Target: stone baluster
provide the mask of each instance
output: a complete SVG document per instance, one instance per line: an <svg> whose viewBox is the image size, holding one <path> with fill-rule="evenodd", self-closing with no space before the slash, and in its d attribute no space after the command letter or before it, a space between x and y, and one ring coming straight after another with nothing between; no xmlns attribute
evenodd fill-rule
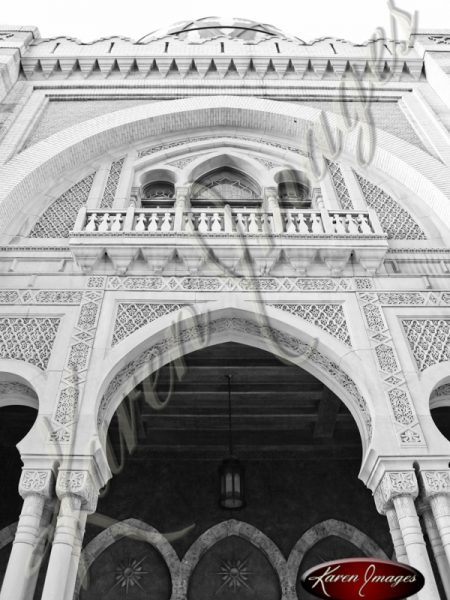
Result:
<svg viewBox="0 0 450 600"><path fill-rule="evenodd" d="M109 213L106 213L102 216L101 221L98 227L98 231L101 232L108 232L109 230Z"/></svg>
<svg viewBox="0 0 450 600"><path fill-rule="evenodd" d="M159 218L157 214L158 213L152 213L149 222L147 230L152 233L158 231L158 222Z"/></svg>
<svg viewBox="0 0 450 600"><path fill-rule="evenodd" d="M394 526L393 544L403 558L407 559L408 564L418 569L423 575L425 579L425 585L417 594L417 600L435 600L439 595L418 516L414 501L419 492L417 479L414 470L405 471L386 471L374 494L377 508L380 513L386 515L388 510L394 509L404 546L403 552Z"/></svg>
<svg viewBox="0 0 450 600"><path fill-rule="evenodd" d="M363 214L359 214L358 216L358 220L360 225L361 233L364 234L372 234L373 232L368 221L368 217L367 216Z"/></svg>
<svg viewBox="0 0 450 600"><path fill-rule="evenodd" d="M43 549L41 541L45 533L42 529L45 505L51 497L53 484L53 474L51 469L34 470L25 468L22 473L19 485L19 493L24 499L23 505L0 595L0 600L27 600L33 597L39 567Z"/></svg>
<svg viewBox="0 0 450 600"><path fill-rule="evenodd" d="M296 234L297 232L296 226L295 223L295 219L290 211L289 211L286 216L286 233L289 234Z"/></svg>
<svg viewBox="0 0 450 600"><path fill-rule="evenodd" d="M73 595L77 572L81 545L87 515L95 510L98 492L94 485L89 471L85 470L78 471L61 469L58 475L56 490L57 494L60 499L60 508L42 596L42 600L62 600L71 599Z"/></svg>
<svg viewBox="0 0 450 600"><path fill-rule="evenodd" d="M94 213L89 216L87 224L85 230L87 232L95 232L97 228L97 215L98 214Z"/></svg>
<svg viewBox="0 0 450 600"><path fill-rule="evenodd" d="M450 598L450 569L445 552L430 505L427 501L421 498L416 502L418 513L421 515L423 522L439 572L442 584L444 588L447 597Z"/></svg>
<svg viewBox="0 0 450 600"><path fill-rule="evenodd" d="M359 230L358 223L355 218L352 214L348 214L346 215L348 227L348 233L354 235L359 234Z"/></svg>
<svg viewBox="0 0 450 600"><path fill-rule="evenodd" d="M137 220L135 228L135 231L139 233L144 232L145 232L146 227L145 222L145 215L144 213L140 213Z"/></svg>
<svg viewBox="0 0 450 600"><path fill-rule="evenodd" d="M172 229L172 217L171 213L167 212L164 213L163 221L161 227L161 232L166 233L171 231Z"/></svg>
<svg viewBox="0 0 450 600"><path fill-rule="evenodd" d="M431 509L447 560L447 566L450 567L450 470L420 470L420 477L423 494L423 498L429 502Z"/></svg>
<svg viewBox="0 0 450 600"><path fill-rule="evenodd" d="M111 232L117 232L121 231L122 225L122 215L119 213L118 212L115 216L111 226Z"/></svg>

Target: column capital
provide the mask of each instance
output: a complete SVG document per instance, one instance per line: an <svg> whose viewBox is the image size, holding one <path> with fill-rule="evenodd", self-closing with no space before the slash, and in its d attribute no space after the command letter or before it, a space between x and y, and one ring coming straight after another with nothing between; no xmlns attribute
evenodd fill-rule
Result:
<svg viewBox="0 0 450 600"><path fill-rule="evenodd" d="M428 499L441 494L450 494L450 470L420 470L420 481L424 499Z"/></svg>
<svg viewBox="0 0 450 600"><path fill-rule="evenodd" d="M391 507L394 499L403 496L411 496L415 499L418 495L419 491L417 478L414 470L407 470L403 471L386 471L381 480L374 493L374 497L377 509L381 514L385 514L387 510Z"/></svg>
<svg viewBox="0 0 450 600"><path fill-rule="evenodd" d="M84 511L91 512L95 511L98 495L98 490L93 481L89 471L85 470L72 470L60 469L58 475L56 486L56 492L61 501L64 497L71 496L75 496L81 499Z"/></svg>
<svg viewBox="0 0 450 600"><path fill-rule="evenodd" d="M278 191L276 187L265 187L264 190L264 198L267 199L273 198L278 199Z"/></svg>
<svg viewBox="0 0 450 600"><path fill-rule="evenodd" d="M50 469L23 469L22 472L19 484L19 494L24 498L31 495L38 495L50 498L53 492L54 482L53 471Z"/></svg>

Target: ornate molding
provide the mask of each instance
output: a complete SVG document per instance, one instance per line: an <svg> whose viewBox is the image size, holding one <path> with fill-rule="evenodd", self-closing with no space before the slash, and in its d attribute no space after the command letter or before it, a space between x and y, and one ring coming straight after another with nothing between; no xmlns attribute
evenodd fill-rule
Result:
<svg viewBox="0 0 450 600"><path fill-rule="evenodd" d="M361 306L367 331L373 350L380 377L383 382L384 392L393 416L395 430L400 444L405 446L416 445L426 445L421 428L409 391L405 375L401 367L389 328L384 317L380 299L381 295L385 301L397 302L399 294L395 293L392 299L388 293L379 294L371 292L361 292L356 295Z"/></svg>
<svg viewBox="0 0 450 600"><path fill-rule="evenodd" d="M162 303L126 302L118 304L111 345L113 346L117 344L133 333L146 325L163 316L182 309L187 304L182 304Z"/></svg>
<svg viewBox="0 0 450 600"><path fill-rule="evenodd" d="M31 363L44 371L47 367L49 362L61 319L53 317L28 317L21 316L17 317L8 317L0 318L0 358L20 360Z"/></svg>
<svg viewBox="0 0 450 600"><path fill-rule="evenodd" d="M427 319L403 319L402 324L418 368L420 372L435 364L450 360L450 319L439 319L429 318Z"/></svg>
<svg viewBox="0 0 450 600"><path fill-rule="evenodd" d="M426 235L410 214L395 200L383 190L360 175L356 171L354 173L360 186L367 205L376 212L383 230L387 233L389 239L426 239Z"/></svg>
<svg viewBox="0 0 450 600"><path fill-rule="evenodd" d="M112 208L114 201L116 192L125 158L124 157L116 161L112 162L108 176L100 205L100 208Z"/></svg>
<svg viewBox="0 0 450 600"><path fill-rule="evenodd" d="M86 379L89 362L96 331L97 323L103 298L104 292L96 289L85 291L82 298L77 323L73 331L60 384L57 404L52 419L55 429L50 436L50 441L58 443L66 443L70 442L73 426L77 418L79 400L83 392L84 383Z"/></svg>
<svg viewBox="0 0 450 600"><path fill-rule="evenodd" d="M36 494L44 496L48 498L52 497L53 479L53 472L49 469L41 469L37 470L31 469L23 469L22 472L19 484L19 494L24 498L29 495Z"/></svg>
<svg viewBox="0 0 450 600"><path fill-rule="evenodd" d="M348 278L308 277L255 277L181 276L166 277L158 276L127 276L123 277L111 276L107 278L106 289L111 290L141 290L164 291L205 291L209 292L238 291L285 292L297 292L314 291L329 292L373 289L373 279L369 277Z"/></svg>
<svg viewBox="0 0 450 600"><path fill-rule="evenodd" d="M338 163L326 160L327 164L331 177L335 191L340 203L342 209L347 210L355 210L351 199L350 194L340 167Z"/></svg>
<svg viewBox="0 0 450 600"><path fill-rule="evenodd" d="M172 142L165 143L141 149L138 154L138 159L147 156L173 148L185 145L206 141L215 141L217 144L217 137L212 136L198 136ZM221 135L219 140L227 140L229 139L243 141L247 141L257 145L261 145L273 147L281 150L288 151L305 156L309 155L297 146L291 146L271 141L265 138L256 138L245 136Z"/></svg>
<svg viewBox="0 0 450 600"><path fill-rule="evenodd" d="M58 475L56 485L56 490L57 496L61 499L66 496L76 496L81 498L85 509L90 512L94 512L97 503L98 491L94 485L89 471L77 470L70 470L60 469Z"/></svg>
<svg viewBox="0 0 450 600"><path fill-rule="evenodd" d="M34 225L29 234L29 238L68 238L70 230L73 228L79 209L86 203L96 173L92 173L71 187L52 203L45 211Z"/></svg>
<svg viewBox="0 0 450 600"><path fill-rule="evenodd" d="M269 304L267 305L289 313L306 321L318 327L327 333L338 339L348 346L352 346L347 324L343 308L341 304L331 304L327 303L307 304Z"/></svg>
<svg viewBox="0 0 450 600"><path fill-rule="evenodd" d="M78 305L82 297L82 291L62 290L63 289L53 290L46 289L40 290L35 290L7 289L5 290L0 290L0 304L24 305Z"/></svg>
<svg viewBox="0 0 450 600"><path fill-rule="evenodd" d="M430 471L420 471L420 479L424 492L425 498L429 498L439 494L450 494L450 470L444 471L438 471L434 470Z"/></svg>
<svg viewBox="0 0 450 600"><path fill-rule="evenodd" d="M412 470L408 471L389 471L384 474L382 479L374 492L374 497L377 509L381 514L385 514L387 510L392 507L393 499L404 496L411 496L415 499L419 493L419 488L415 472Z"/></svg>

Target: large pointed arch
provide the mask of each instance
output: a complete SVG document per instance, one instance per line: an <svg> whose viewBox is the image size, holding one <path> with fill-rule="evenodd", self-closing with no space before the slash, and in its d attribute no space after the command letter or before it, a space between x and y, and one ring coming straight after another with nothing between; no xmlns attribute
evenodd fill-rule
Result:
<svg viewBox="0 0 450 600"><path fill-rule="evenodd" d="M109 422L124 397L140 382L164 365L200 348L232 341L266 350L293 364L297 364L315 376L331 389L346 405L354 417L360 433L364 454L369 446L374 426L374 407L370 405L369 383L359 358L342 342L325 333L315 325L296 318L285 312L269 306L234 300L232 306L223 301L198 305L195 315L190 307L182 308L175 316L169 313L144 327L113 348L96 370L106 374L95 393L96 405L95 416L99 430L100 438L104 441Z"/></svg>

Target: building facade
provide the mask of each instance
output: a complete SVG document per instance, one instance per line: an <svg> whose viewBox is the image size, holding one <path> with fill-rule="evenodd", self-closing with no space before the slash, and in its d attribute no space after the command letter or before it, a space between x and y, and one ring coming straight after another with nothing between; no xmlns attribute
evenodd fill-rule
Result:
<svg viewBox="0 0 450 600"><path fill-rule="evenodd" d="M375 556L412 564L426 576L418 600L450 597L450 421L447 411L450 401L450 32L413 32L407 41L378 39L359 45L329 37L309 43L253 21L206 18L147 35L137 42L115 36L86 44L70 38L42 39L35 27L0 27L0 401L4 479L0 529L1 600L104 598L287 600L311 598L298 581L304 569L334 557ZM217 468L228 454L238 457L245 470L245 503L239 510L220 507Z"/></svg>

